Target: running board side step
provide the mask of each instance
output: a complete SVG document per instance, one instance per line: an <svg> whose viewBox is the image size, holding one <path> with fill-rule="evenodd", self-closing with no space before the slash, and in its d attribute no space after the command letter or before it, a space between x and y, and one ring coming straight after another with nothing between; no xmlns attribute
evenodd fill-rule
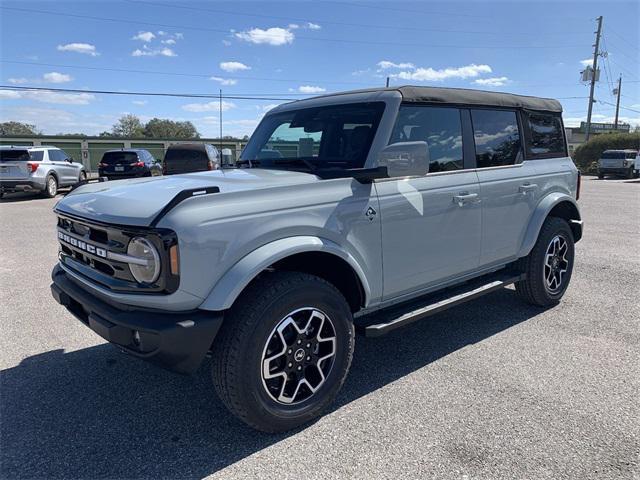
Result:
<svg viewBox="0 0 640 480"><path fill-rule="evenodd" d="M366 337L378 337L386 334L396 329L410 324L450 308L461 304L525 279L527 275L501 272L495 274L487 275L458 286L446 289L441 292L437 292L412 302L404 307L392 307L371 315L371 319L375 322L363 328Z"/></svg>

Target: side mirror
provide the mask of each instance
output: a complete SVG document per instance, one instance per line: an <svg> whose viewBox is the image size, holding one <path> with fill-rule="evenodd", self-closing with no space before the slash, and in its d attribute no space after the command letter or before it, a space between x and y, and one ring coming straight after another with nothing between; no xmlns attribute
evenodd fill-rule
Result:
<svg viewBox="0 0 640 480"><path fill-rule="evenodd" d="M73 163L73 159L72 157L68 157L66 160L68 161L66 162Z"/></svg>
<svg viewBox="0 0 640 480"><path fill-rule="evenodd" d="M423 141L414 141L410 142L400 142L388 145L378 154L378 165L387 168L389 177L422 176L427 174L429 170L429 152L427 142Z"/></svg>

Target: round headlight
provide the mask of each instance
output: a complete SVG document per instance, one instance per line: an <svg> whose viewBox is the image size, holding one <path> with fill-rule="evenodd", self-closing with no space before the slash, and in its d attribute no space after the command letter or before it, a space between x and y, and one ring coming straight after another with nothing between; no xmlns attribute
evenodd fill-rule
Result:
<svg viewBox="0 0 640 480"><path fill-rule="evenodd" d="M127 250L127 254L141 260L139 264L131 261L129 265L132 274L138 283L152 283L156 281L160 273L160 258L156 249L152 243L146 239L141 237L135 237L129 243Z"/></svg>

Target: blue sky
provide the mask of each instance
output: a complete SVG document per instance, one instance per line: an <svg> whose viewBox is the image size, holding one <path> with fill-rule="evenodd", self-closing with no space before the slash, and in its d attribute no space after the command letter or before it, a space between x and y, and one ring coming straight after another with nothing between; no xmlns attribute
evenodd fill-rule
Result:
<svg viewBox="0 0 640 480"><path fill-rule="evenodd" d="M579 73L590 60L597 15L604 15L604 45L609 55L601 60L601 78L596 90L594 121L612 121L615 100L608 85L623 75L621 120L640 125L640 69L639 34L640 2L635 1L389 2L358 1L272 2L173 2L162 0L0 2L1 48L0 78L2 85L125 91L217 94L220 88L228 95L262 95L283 98L300 98L318 93L383 85L388 75L392 85L409 84L477 88L559 98L565 108L565 123L573 126L586 116L588 87L579 81ZM94 134L107 129L124 113L133 113L143 120L158 117L192 121L204 136L218 136L218 100L208 99L100 95L85 93L20 92L0 88L0 121L15 120L33 123L45 133L76 132ZM226 100L223 105L224 135L249 135L265 111L280 100Z"/></svg>

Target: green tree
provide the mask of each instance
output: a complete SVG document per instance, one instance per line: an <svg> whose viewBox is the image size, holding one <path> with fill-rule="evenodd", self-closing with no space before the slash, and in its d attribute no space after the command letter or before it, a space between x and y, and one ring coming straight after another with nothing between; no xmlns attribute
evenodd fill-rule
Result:
<svg viewBox="0 0 640 480"><path fill-rule="evenodd" d="M195 139L200 138L200 135L193 124L188 121L174 121L166 119L153 118L148 122L144 128L144 136L150 138L168 138L191 139Z"/></svg>
<svg viewBox="0 0 640 480"><path fill-rule="evenodd" d="M122 116L113 126L112 132L113 136L124 137L139 137L143 136L144 130L144 126L138 117L132 114L128 114Z"/></svg>
<svg viewBox="0 0 640 480"><path fill-rule="evenodd" d="M0 135L5 136L26 136L39 135L41 132L37 130L35 125L19 122L13 121L9 121L0 123Z"/></svg>

